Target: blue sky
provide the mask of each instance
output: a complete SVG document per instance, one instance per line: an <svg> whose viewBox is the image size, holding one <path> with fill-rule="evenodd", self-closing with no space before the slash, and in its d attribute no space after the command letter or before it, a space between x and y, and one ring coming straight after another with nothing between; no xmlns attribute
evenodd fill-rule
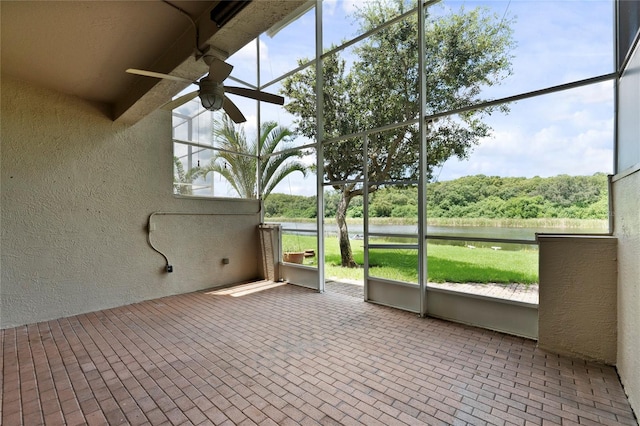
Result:
<svg viewBox="0 0 640 426"><path fill-rule="evenodd" d="M613 171L613 83L605 83L522 101L511 105L509 114L496 113L486 120L493 129L492 136L481 141L466 160L451 159L435 172L440 181L473 174L508 176L551 176L559 174L579 175ZM613 71L613 2L606 0L581 0L539 1L497 0L493 1L443 1L429 11L433 15L482 6L511 22L517 46L513 52L513 74L499 86L485 92L486 98L500 98L608 73ZM313 10L271 38L263 36L260 42L261 70L260 80L263 84L296 67L296 59L303 57L312 57L315 45L314 14ZM344 1L325 1L323 9L325 46L357 35L358 31L351 14L362 0ZM256 83L256 44L252 43L227 60L235 66L232 75L252 84ZM278 187L278 192L308 195L315 195L315 177L303 179L296 175ZM232 97L248 118L246 129L248 135L255 134L257 115L256 102ZM273 119L286 126L294 120L282 107L268 106L261 110L262 120ZM278 85L266 89L277 93Z"/></svg>

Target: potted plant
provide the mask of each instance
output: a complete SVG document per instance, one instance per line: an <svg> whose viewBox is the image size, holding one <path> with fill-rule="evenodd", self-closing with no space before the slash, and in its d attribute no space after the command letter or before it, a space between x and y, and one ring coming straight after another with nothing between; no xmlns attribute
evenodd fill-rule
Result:
<svg viewBox="0 0 640 426"><path fill-rule="evenodd" d="M303 264L305 253L304 251L297 251L295 252L284 252L283 255L283 261L286 262L290 263Z"/></svg>

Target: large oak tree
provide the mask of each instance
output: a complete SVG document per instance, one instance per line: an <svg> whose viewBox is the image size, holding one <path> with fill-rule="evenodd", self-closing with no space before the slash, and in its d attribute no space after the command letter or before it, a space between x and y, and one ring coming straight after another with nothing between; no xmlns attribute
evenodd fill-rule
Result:
<svg viewBox="0 0 640 426"><path fill-rule="evenodd" d="M348 54L341 52L322 58L323 82L323 127L325 140L417 119L420 113L418 55L419 50L417 13L413 13L398 22L379 31L351 47ZM425 26L425 50L426 110L428 115L484 102L483 89L498 84L511 73L511 49L514 45L509 21L481 7L470 10L463 9L444 15L427 15ZM372 192L391 180L416 179L418 172L419 133L417 124L413 124L368 135L366 155L363 138L354 138L336 143L324 144L324 177L341 195L336 214L343 266L356 266L351 250L346 221L347 210L352 199L363 194L364 189ZM490 135L491 128L482 119L495 111L495 107L442 118L430 124L427 139L427 179L431 178L432 171L453 156L465 158L480 139ZM285 79L281 93L290 100L284 107L296 117L297 131L310 138L317 137L315 83L315 67L310 67ZM362 33L372 30L405 12L407 0L380 0L360 3L354 15ZM365 160L367 164L369 187L363 186ZM300 59L300 65L308 60Z"/></svg>

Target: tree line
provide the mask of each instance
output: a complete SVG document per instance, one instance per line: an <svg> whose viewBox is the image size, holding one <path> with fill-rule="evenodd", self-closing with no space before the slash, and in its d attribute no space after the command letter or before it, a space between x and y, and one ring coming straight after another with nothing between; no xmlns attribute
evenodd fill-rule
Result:
<svg viewBox="0 0 640 426"><path fill-rule="evenodd" d="M604 219L608 218L608 200L607 177L603 172L588 176L576 176L562 175L544 178L503 177L479 175L462 177L451 181L427 183L427 216L435 218L495 218L518 219L549 218ZM416 187L384 187L369 196L369 217L416 218L418 211L417 204L418 196ZM315 218L317 214L316 198L272 193L265 201L265 216L285 218ZM336 190L325 191L325 217L335 217L341 197ZM363 217L363 197L355 197L347 210L347 217L356 218Z"/></svg>

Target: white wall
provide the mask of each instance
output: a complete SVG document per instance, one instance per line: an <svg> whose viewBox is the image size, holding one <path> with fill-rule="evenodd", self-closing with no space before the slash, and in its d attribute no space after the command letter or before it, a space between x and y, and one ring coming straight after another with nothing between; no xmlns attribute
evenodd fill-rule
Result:
<svg viewBox="0 0 640 426"><path fill-rule="evenodd" d="M257 202L182 199L172 196L172 150L170 114L160 110L132 127L112 123L98 106L72 97L48 91L1 76L1 180L0 327L4 328L132 303L141 300L228 284L254 278L259 275ZM165 260L147 244L146 224L148 216L156 211L214 213L207 216L159 216L152 238L167 255L175 270L171 275L164 272ZM230 265L222 265L222 257L230 258Z"/></svg>
<svg viewBox="0 0 640 426"><path fill-rule="evenodd" d="M613 187L614 223L614 234L618 240L618 321L617 368L630 402L636 414L640 414L640 169L640 102L640 47L636 46L635 52L626 71L623 75L620 83L618 137L619 155L628 157L618 159L619 173L614 179Z"/></svg>

